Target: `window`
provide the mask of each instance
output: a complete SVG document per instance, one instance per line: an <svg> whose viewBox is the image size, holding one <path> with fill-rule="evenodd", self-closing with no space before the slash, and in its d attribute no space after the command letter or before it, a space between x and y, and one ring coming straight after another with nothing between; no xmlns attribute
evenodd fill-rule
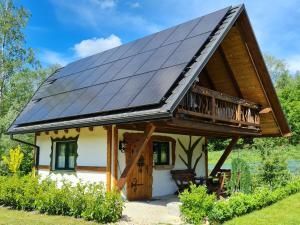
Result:
<svg viewBox="0 0 300 225"><path fill-rule="evenodd" d="M170 142L156 141L154 141L153 144L153 154L154 164L157 165L169 165L170 163Z"/></svg>
<svg viewBox="0 0 300 225"><path fill-rule="evenodd" d="M58 170L74 170L75 168L75 162L77 154L77 144L75 140L71 140L73 141L57 141L56 143L55 162L55 169Z"/></svg>

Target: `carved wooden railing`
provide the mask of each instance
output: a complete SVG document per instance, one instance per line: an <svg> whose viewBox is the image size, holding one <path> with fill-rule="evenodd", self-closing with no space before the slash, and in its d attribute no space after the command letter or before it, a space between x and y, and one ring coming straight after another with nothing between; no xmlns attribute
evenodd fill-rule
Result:
<svg viewBox="0 0 300 225"><path fill-rule="evenodd" d="M228 95L199 86L195 86L190 90L179 105L177 113L206 120L217 123L224 123L236 126L243 127L259 129L260 125L260 120L259 115L260 107L259 105L249 101Z"/></svg>

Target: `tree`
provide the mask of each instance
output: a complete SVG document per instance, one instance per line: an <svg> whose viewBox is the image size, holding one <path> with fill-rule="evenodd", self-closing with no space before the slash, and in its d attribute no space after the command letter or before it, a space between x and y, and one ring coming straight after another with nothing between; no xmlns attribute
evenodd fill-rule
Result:
<svg viewBox="0 0 300 225"><path fill-rule="evenodd" d="M0 116L2 116L6 113L7 109L5 102L5 95L7 91L9 83L13 76L37 64L34 57L33 50L25 47L25 37L23 31L27 24L30 13L26 9L21 6L19 7L15 6L13 0L0 0Z"/></svg>

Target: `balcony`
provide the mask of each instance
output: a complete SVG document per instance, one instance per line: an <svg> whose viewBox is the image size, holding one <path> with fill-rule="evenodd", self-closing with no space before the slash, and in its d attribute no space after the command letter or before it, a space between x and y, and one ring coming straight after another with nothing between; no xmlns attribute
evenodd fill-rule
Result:
<svg viewBox="0 0 300 225"><path fill-rule="evenodd" d="M205 121L211 123L226 125L243 128L251 129L256 130L260 130L260 119L259 115L260 107L258 104L242 99L235 97L219 92L215 91L199 86L195 86L190 90L181 102L178 108L177 112L177 116L184 118L188 118Z"/></svg>

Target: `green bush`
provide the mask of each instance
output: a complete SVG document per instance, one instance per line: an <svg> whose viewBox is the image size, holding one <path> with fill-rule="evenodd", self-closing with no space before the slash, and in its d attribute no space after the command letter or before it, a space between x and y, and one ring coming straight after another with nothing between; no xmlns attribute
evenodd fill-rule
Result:
<svg viewBox="0 0 300 225"><path fill-rule="evenodd" d="M49 179L45 179L41 181L36 177L29 175L22 177L15 175L13 176L0 176L0 205L8 206L14 209L31 210L36 210L40 212L55 215L70 215L78 218L81 217L90 220L94 220L102 223L115 222L120 219L122 214L124 203L119 192L115 191L107 193L106 192L102 184L81 184L80 181L77 185L73 186L68 182L63 182L60 188L57 187L57 183Z"/></svg>
<svg viewBox="0 0 300 225"><path fill-rule="evenodd" d="M234 193L229 199L225 200L220 200L215 202L212 209L209 214L209 219L214 223L222 223L235 217L240 216L245 214L262 208L270 205L290 195L295 193L300 192L300 178L291 182L285 186L278 188L274 190L270 190L269 188L259 188L252 194ZM197 209L194 208L193 211Z"/></svg>
<svg viewBox="0 0 300 225"><path fill-rule="evenodd" d="M179 198L182 203L181 208L181 212L184 220L188 223L196 224L200 224L203 222L204 216L205 218L212 209L215 200L215 196L207 194L207 190L205 186L201 186L197 187L195 185L191 185L190 190L186 189L184 192L179 195Z"/></svg>
<svg viewBox="0 0 300 225"><path fill-rule="evenodd" d="M231 219L262 208L270 205L292 194L300 192L300 180L298 177L286 185L273 190L266 187L257 188L252 194L238 193L240 192L233 193L230 198L216 201L215 195L208 195L206 192L206 188L202 186L198 187L191 185L190 191L186 190L179 197L182 204L181 209L181 213L185 221L192 224L200 224L203 222L203 218L208 217L212 224L219 224Z"/></svg>

